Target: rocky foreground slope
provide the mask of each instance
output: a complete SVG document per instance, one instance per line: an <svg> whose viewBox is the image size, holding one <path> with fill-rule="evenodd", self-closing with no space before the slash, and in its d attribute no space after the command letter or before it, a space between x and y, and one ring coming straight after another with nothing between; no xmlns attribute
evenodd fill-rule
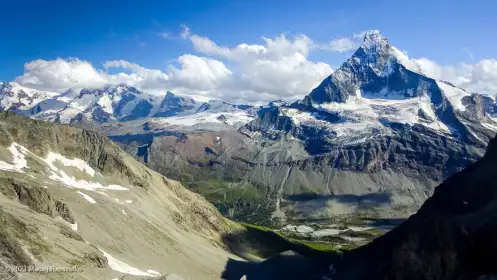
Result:
<svg viewBox="0 0 497 280"><path fill-rule="evenodd" d="M108 279L142 279L161 276L166 279L219 279L229 258L237 258L227 252L221 236L232 230L217 209L200 196L185 189L180 183L169 179L145 167L100 134L64 125L57 125L31 119L8 112L0 112L0 279ZM61 269L77 267L79 271L43 273L53 267ZM34 266L38 271L22 272L23 267L30 268Z"/></svg>

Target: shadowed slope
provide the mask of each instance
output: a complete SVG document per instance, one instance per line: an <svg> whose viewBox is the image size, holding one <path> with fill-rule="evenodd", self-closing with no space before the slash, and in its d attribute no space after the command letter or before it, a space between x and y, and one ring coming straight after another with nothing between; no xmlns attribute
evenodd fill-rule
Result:
<svg viewBox="0 0 497 280"><path fill-rule="evenodd" d="M345 254L344 261L335 263L336 274L332 275L333 279L476 279L481 276L496 274L497 270L497 183L497 138L490 143L486 154L483 159L449 178L436 188L434 195L428 199L417 213L400 226L369 244L354 251Z"/></svg>

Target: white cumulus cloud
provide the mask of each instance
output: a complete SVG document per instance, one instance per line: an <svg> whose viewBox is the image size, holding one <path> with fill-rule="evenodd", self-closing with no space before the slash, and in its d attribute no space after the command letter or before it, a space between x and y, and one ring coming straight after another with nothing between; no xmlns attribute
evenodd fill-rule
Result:
<svg viewBox="0 0 497 280"><path fill-rule="evenodd" d="M190 33L187 38L191 41L196 51L228 61L237 71L233 73L232 79L228 83L222 84L216 95L231 99L243 95L245 99L253 101L268 101L275 99L295 100L307 94L327 76L332 73L332 69L327 63L310 61L308 57L314 43L311 39L304 35L299 35L289 38L284 33L274 38L262 37L263 44L251 44L243 43L233 47L220 46L209 38Z"/></svg>
<svg viewBox="0 0 497 280"><path fill-rule="evenodd" d="M135 63L123 60L104 61L99 70L89 62L73 58L67 60L60 58L53 60L36 60L25 64L24 74L16 78L16 82L28 87L44 90L61 92L71 88L75 89L84 88L97 88L109 85L123 83L133 86L150 93L163 94L168 90L179 88L188 88L192 94L195 90L215 90L221 83L225 83L231 74L230 70L221 62L214 59L192 55L183 55L177 59L178 67L170 65L167 71L146 68Z"/></svg>
<svg viewBox="0 0 497 280"><path fill-rule="evenodd" d="M314 46L316 49L333 52L344 53L356 50L361 44L367 31L362 31L357 33L353 33L352 36L346 37L340 37L323 44L317 43Z"/></svg>
<svg viewBox="0 0 497 280"><path fill-rule="evenodd" d="M189 54L181 55L177 60L181 66L178 68L171 65L169 70L171 86L176 87L202 91L216 90L225 83L227 83L231 77L232 73L222 62L204 57L200 57Z"/></svg>
<svg viewBox="0 0 497 280"><path fill-rule="evenodd" d="M104 61L103 66L107 69L116 68L125 70L129 72L120 72L116 74L109 74L106 72L100 72L102 76L106 79L109 84L114 84L123 83L134 86L143 90L154 91L163 91L168 85L169 76L160 70L146 68L134 63L123 60Z"/></svg>
<svg viewBox="0 0 497 280"><path fill-rule="evenodd" d="M344 37L342 37L331 41L327 44L321 46L321 49L330 51L334 52L343 53L355 50L359 47L360 43L358 40L354 40L350 38Z"/></svg>
<svg viewBox="0 0 497 280"><path fill-rule="evenodd" d="M49 61L39 59L29 62L24 65L24 74L16 78L16 82L17 82L26 86L36 88L41 90L60 91L70 88L95 87L100 87L106 84L107 80L103 77L99 71L93 67L91 63L75 58L71 58L66 60L59 58L58 59Z"/></svg>
<svg viewBox="0 0 497 280"><path fill-rule="evenodd" d="M199 94L234 101L242 101L262 103L277 99L294 100L302 97L307 94L333 71L327 63L310 61L309 54L314 49L314 42L305 35L289 36L282 34L273 38L262 37L259 44L242 43L232 47L221 46L208 38L195 34L186 26L182 26L181 37L190 41L197 53L202 55L185 54L178 57L175 61L161 69L150 69L129 61L121 60L113 60L94 66L89 62L77 59L36 60L26 64L24 74L16 79L19 83L39 89L62 91L69 88L100 87L109 84L125 83L152 93L163 93L167 90L185 94Z"/></svg>
<svg viewBox="0 0 497 280"><path fill-rule="evenodd" d="M424 58L416 59L416 61L420 66L423 73L428 76L438 80L444 80L452 83L455 85L473 92L495 95L497 95L497 59L483 59L473 64L461 63L454 65L440 65L434 61Z"/></svg>

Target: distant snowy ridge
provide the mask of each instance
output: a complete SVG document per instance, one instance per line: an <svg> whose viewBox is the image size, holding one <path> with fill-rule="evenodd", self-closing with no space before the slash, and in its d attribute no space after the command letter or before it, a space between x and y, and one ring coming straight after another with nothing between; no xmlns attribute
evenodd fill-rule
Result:
<svg viewBox="0 0 497 280"><path fill-rule="evenodd" d="M67 124L82 122L97 124L112 122L119 122L153 118L162 119L171 117L170 121L157 121L164 123L170 123L176 125L193 125L197 119L201 123L208 121L219 123L237 124L241 125L253 120L255 112L252 106L233 104L216 99L211 99L201 96L192 96L176 95L168 91L165 96L161 96L144 93L133 87L121 84L100 89L89 89L69 90L63 93L52 93L38 91L22 87L15 83L4 83L0 89L0 109L7 110L12 110L29 116L38 119Z"/></svg>
<svg viewBox="0 0 497 280"><path fill-rule="evenodd" d="M0 110L17 109L23 110L30 108L35 105L42 101L58 95L60 94L58 93L38 90L29 88L22 86L15 82L11 82L9 83L0 83Z"/></svg>

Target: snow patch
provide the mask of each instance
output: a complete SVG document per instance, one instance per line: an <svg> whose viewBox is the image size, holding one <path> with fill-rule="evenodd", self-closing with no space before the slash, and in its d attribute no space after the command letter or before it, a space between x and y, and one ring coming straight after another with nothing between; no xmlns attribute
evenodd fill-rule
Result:
<svg viewBox="0 0 497 280"><path fill-rule="evenodd" d="M109 114L113 114L112 102L109 96L108 95L104 95L98 100L97 104L100 105L103 111Z"/></svg>
<svg viewBox="0 0 497 280"><path fill-rule="evenodd" d="M176 95L183 98L187 99L190 98L194 100L196 102L202 103L206 103L212 100L211 98L205 96L197 95L188 95L174 94Z"/></svg>
<svg viewBox="0 0 497 280"><path fill-rule="evenodd" d="M369 230L374 228L372 227L366 227L352 226L348 226L349 229L353 231L359 232Z"/></svg>
<svg viewBox="0 0 497 280"><path fill-rule="evenodd" d="M153 270L147 270L147 273L151 274L155 274L156 276L160 276L162 275L158 272Z"/></svg>
<svg viewBox="0 0 497 280"><path fill-rule="evenodd" d="M26 148L14 142L13 142L9 148L8 149L11 153L13 158L11 164L3 161L0 161L0 170L13 171L17 172L24 173L23 169L27 167L27 162L25 158L26 155L28 151Z"/></svg>
<svg viewBox="0 0 497 280"><path fill-rule="evenodd" d="M281 108L280 111L280 115L286 116L291 118L292 120L296 125L300 125L301 123L312 122L317 122L318 120L314 118L311 114L307 112L303 112L293 108Z"/></svg>
<svg viewBox="0 0 497 280"><path fill-rule="evenodd" d="M76 223L72 224L70 224L71 229L75 231L79 230L78 229L78 224Z"/></svg>
<svg viewBox="0 0 497 280"><path fill-rule="evenodd" d="M192 126L197 124L212 123L223 123L218 118L221 114L226 117L226 122L230 125L241 124L245 124L253 120L255 118L245 111L231 112L218 112L207 111L198 113L184 116L177 116L162 118L157 118L150 121L158 125L173 125Z"/></svg>
<svg viewBox="0 0 497 280"><path fill-rule="evenodd" d="M103 254L105 258L107 258L109 266L112 270L132 275L139 276L145 276L154 277L161 276L161 274L153 270L147 270L147 272L142 271L130 265L115 258L106 252L101 249L99 249Z"/></svg>
<svg viewBox="0 0 497 280"><path fill-rule="evenodd" d="M78 224L76 223L72 224L67 221L63 219L61 218L63 217L58 216L54 219L66 225L72 229L72 230L77 231L78 229Z"/></svg>
<svg viewBox="0 0 497 280"><path fill-rule="evenodd" d="M497 126L495 125L483 122L481 124L486 128L491 130L493 131L497 131Z"/></svg>
<svg viewBox="0 0 497 280"><path fill-rule="evenodd" d="M470 94L464 90L461 89L453 86L446 83L437 81L437 84L454 108L460 111L463 111L467 108L463 105L462 100L465 96L470 96Z"/></svg>
<svg viewBox="0 0 497 280"><path fill-rule="evenodd" d="M79 191L76 192L83 196L84 199L93 204L97 203L96 202L93 198L86 194Z"/></svg>
<svg viewBox="0 0 497 280"><path fill-rule="evenodd" d="M106 192L99 191L95 191L95 192L107 197L108 197L108 194L104 193Z"/></svg>
<svg viewBox="0 0 497 280"><path fill-rule="evenodd" d="M95 191L100 189L109 190L128 190L128 188L123 187L119 185L111 185L105 186L98 182L91 182L84 180L79 180L56 167L54 164L55 161L60 161L66 166L75 167L93 177L96 173L87 163L79 159L70 160L61 155L50 152L44 160L51 170L50 178L54 180L62 183L69 187L83 189L91 191Z"/></svg>
<svg viewBox="0 0 497 280"><path fill-rule="evenodd" d="M343 232L347 231L347 229L341 230L340 229L328 228L329 229L324 229L313 232L312 235L316 237L334 236L338 235Z"/></svg>
<svg viewBox="0 0 497 280"><path fill-rule="evenodd" d="M417 62L411 59L403 52L396 48L392 46L391 47L391 54L397 58L398 62L408 69L409 70L416 73L422 74L421 68Z"/></svg>
<svg viewBox="0 0 497 280"><path fill-rule="evenodd" d="M127 214L125 210L123 209L121 209L121 211L126 217L127 215Z"/></svg>
<svg viewBox="0 0 497 280"><path fill-rule="evenodd" d="M367 230L372 229L372 227L349 226L345 228L337 228L337 225L330 225L330 227L316 230L311 227L303 225L297 226L292 225L288 225L279 230L281 231L288 232L293 232L300 235L316 237L336 236L340 236L342 238L346 240L353 241L363 241L358 239L357 240L347 239L347 236L341 236L340 234L348 231L359 232Z"/></svg>
<svg viewBox="0 0 497 280"><path fill-rule="evenodd" d="M84 161L80 159L76 158L72 159L69 159L62 155L56 153L50 152L49 152L45 160L50 166L53 170L56 167L52 164L57 161L68 167L74 167L78 169L83 172L85 172L92 177L96 174L95 170L91 167Z"/></svg>
<svg viewBox="0 0 497 280"><path fill-rule="evenodd" d="M362 237L357 237L345 236L341 236L339 237L347 241L356 242L361 242L366 241L366 239Z"/></svg>
<svg viewBox="0 0 497 280"><path fill-rule="evenodd" d="M303 225L296 226L294 225L288 225L286 226L279 231L283 231L289 232L304 233L309 233L314 232L314 229L311 227Z"/></svg>

